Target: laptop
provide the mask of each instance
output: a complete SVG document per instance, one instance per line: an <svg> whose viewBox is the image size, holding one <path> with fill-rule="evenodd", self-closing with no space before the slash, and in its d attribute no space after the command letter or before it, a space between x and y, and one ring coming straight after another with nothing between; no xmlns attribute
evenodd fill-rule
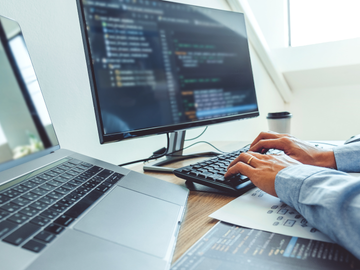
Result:
<svg viewBox="0 0 360 270"><path fill-rule="evenodd" d="M0 16L0 202L0 269L53 270L90 269L132 269L169 269L180 225L185 211L188 193L186 188L70 151L60 148L33 69L18 22Z"/></svg>

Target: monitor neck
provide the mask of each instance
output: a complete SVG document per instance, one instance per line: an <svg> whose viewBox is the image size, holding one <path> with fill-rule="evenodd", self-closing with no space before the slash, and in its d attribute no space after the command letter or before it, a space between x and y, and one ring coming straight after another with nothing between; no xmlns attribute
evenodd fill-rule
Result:
<svg viewBox="0 0 360 270"><path fill-rule="evenodd" d="M186 132L185 130L182 131L177 131L170 133L170 137L169 146L167 153L164 157L153 162L147 163L143 166L144 171L170 172L171 172L177 168L165 167L162 166L179 161L191 158L203 156L215 156L220 153L214 152L207 152L195 153L187 155L184 155L183 152L185 140L185 136Z"/></svg>

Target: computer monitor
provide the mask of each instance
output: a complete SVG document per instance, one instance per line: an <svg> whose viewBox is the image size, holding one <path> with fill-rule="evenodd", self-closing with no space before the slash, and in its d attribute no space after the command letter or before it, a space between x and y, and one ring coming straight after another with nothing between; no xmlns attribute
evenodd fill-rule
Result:
<svg viewBox="0 0 360 270"><path fill-rule="evenodd" d="M185 129L258 116L259 114L248 45L244 14L158 0L77 0L78 7L98 128L101 144L142 136L174 132L172 138L171 150L181 150L185 135Z"/></svg>

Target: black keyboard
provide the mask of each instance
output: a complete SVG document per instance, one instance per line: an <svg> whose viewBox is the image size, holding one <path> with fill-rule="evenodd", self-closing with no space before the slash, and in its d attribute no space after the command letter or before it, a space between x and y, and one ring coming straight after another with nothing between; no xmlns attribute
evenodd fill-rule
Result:
<svg viewBox="0 0 360 270"><path fill-rule="evenodd" d="M121 179L123 175L91 164L74 159L67 158L57 163L56 166L50 165L36 172L26 176L21 177L1 186L0 187L0 238L3 242L29 250L37 253L42 250L51 242L107 191Z"/></svg>
<svg viewBox="0 0 360 270"><path fill-rule="evenodd" d="M239 150L225 154L220 155L210 159L203 161L184 167L174 170L174 173L176 176L189 181L197 183L214 188L227 192L233 195L240 195L249 190L255 187L249 179L249 178L241 174L234 175L229 178L225 178L224 175L226 173L228 165L237 157L240 153L248 151L249 147L245 147Z"/></svg>

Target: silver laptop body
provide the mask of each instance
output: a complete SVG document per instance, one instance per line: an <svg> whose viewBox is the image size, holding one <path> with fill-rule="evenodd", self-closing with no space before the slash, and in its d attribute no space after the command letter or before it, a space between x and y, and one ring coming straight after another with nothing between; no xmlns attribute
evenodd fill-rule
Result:
<svg viewBox="0 0 360 270"><path fill-rule="evenodd" d="M14 21L0 16L0 172L0 269L8 270L30 269L34 270L79 269L129 269L134 270L169 269L179 228L184 214L188 193L186 188L176 185L70 151L60 149L37 82L19 25Z"/></svg>

